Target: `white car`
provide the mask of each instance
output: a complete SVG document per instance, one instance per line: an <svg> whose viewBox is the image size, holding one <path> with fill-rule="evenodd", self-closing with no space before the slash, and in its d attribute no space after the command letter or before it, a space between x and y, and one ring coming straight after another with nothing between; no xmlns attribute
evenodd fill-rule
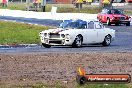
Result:
<svg viewBox="0 0 132 88"><path fill-rule="evenodd" d="M69 45L73 47L80 47L84 44L102 44L104 46L109 46L112 41L113 39L114 41L115 35L115 30L109 28L105 28L102 23L98 22L100 21L93 20L89 20L85 21L81 20L66 20L62 22L59 27L55 29L51 29L40 32L39 35L43 46L47 48L50 48L51 46L58 45Z"/></svg>

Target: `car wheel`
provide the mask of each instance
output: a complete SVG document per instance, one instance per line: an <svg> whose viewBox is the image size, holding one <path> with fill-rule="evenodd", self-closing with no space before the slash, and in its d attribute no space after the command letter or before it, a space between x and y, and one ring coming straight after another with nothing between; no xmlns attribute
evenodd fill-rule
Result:
<svg viewBox="0 0 132 88"><path fill-rule="evenodd" d="M47 44L42 43L42 46L46 48L50 48L52 46Z"/></svg>
<svg viewBox="0 0 132 88"><path fill-rule="evenodd" d="M80 35L76 36L76 37L72 45L72 47L78 48L82 46L82 42L83 38L81 35Z"/></svg>
<svg viewBox="0 0 132 88"><path fill-rule="evenodd" d="M114 24L117 26L119 26L119 23Z"/></svg>
<svg viewBox="0 0 132 88"><path fill-rule="evenodd" d="M107 20L107 24L108 26L111 25L109 17Z"/></svg>
<svg viewBox="0 0 132 88"><path fill-rule="evenodd" d="M129 22L125 24L127 25L125 26L130 26L130 22Z"/></svg>
<svg viewBox="0 0 132 88"><path fill-rule="evenodd" d="M76 78L77 83L81 85L86 83L87 79L83 76L81 76L77 75Z"/></svg>
<svg viewBox="0 0 132 88"><path fill-rule="evenodd" d="M106 35L102 44L104 46L109 46L111 42L111 37L112 36L108 35L107 36Z"/></svg>

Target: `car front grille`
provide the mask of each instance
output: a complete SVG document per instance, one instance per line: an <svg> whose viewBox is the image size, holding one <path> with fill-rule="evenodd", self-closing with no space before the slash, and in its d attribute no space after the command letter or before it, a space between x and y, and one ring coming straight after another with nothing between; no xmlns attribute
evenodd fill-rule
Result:
<svg viewBox="0 0 132 88"><path fill-rule="evenodd" d="M50 40L49 43L52 44L62 44L62 41L60 40Z"/></svg>
<svg viewBox="0 0 132 88"><path fill-rule="evenodd" d="M50 33L49 36L49 38L60 38L60 34Z"/></svg>
<svg viewBox="0 0 132 88"><path fill-rule="evenodd" d="M125 17L120 17L120 20L125 20Z"/></svg>

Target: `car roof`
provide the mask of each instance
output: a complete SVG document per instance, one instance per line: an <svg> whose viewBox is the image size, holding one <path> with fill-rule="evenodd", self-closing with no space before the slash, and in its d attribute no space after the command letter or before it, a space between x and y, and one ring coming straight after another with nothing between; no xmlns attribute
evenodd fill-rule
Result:
<svg viewBox="0 0 132 88"><path fill-rule="evenodd" d="M101 10L122 10L124 9L112 8L105 8L103 9Z"/></svg>
<svg viewBox="0 0 132 88"><path fill-rule="evenodd" d="M65 20L63 21L71 22L75 21L76 22L91 22L89 21L97 22L99 20L95 19L86 19L82 20L84 19L80 19L74 20L75 19L71 19L69 20Z"/></svg>

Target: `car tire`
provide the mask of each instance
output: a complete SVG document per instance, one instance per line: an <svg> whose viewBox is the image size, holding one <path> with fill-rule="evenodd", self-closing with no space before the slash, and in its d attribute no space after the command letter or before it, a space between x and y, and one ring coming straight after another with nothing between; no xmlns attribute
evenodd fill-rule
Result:
<svg viewBox="0 0 132 88"><path fill-rule="evenodd" d="M119 26L119 23L114 24L117 26Z"/></svg>
<svg viewBox="0 0 132 88"><path fill-rule="evenodd" d="M106 35L102 44L104 46L109 46L111 42L111 37L112 36L108 35L107 36Z"/></svg>
<svg viewBox="0 0 132 88"><path fill-rule="evenodd" d="M46 48L50 48L52 46L47 44L42 43L42 46Z"/></svg>
<svg viewBox="0 0 132 88"><path fill-rule="evenodd" d="M125 24L127 25L125 26L130 26L130 22L129 22Z"/></svg>
<svg viewBox="0 0 132 88"><path fill-rule="evenodd" d="M80 85L82 85L86 83L87 81L87 79L83 76L77 75L76 78L76 82Z"/></svg>
<svg viewBox="0 0 132 88"><path fill-rule="evenodd" d="M111 19L107 18L107 23L106 23L109 27L111 25L110 20Z"/></svg>
<svg viewBox="0 0 132 88"><path fill-rule="evenodd" d="M82 45L83 37L80 35L76 36L76 37L72 45L72 47L77 48L81 47Z"/></svg>

